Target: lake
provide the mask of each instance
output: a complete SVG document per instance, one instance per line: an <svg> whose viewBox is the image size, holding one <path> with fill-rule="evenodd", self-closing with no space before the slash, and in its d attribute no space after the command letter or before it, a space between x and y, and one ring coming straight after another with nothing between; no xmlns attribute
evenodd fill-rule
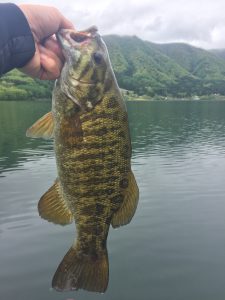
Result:
<svg viewBox="0 0 225 300"><path fill-rule="evenodd" d="M140 190L140 199L137 211L131 223L116 230L110 229L108 241L108 247L110 266L110 279L108 289L104 295L84 291L60 293L51 289L52 277L59 263L71 245L74 237L74 224L64 227L49 223L39 217L37 209L38 200L52 184L56 177L56 169L52 141L34 140L25 137L26 129L45 113L50 110L50 102L24 102L0 102L0 298L7 300L90 300L138 300L225 300L225 102L208 101L134 102L128 103L128 109L133 150L132 164Z"/></svg>

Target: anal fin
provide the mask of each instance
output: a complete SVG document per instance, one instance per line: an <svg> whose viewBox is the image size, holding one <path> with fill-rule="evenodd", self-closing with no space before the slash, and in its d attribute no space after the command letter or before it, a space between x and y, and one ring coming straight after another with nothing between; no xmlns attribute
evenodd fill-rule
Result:
<svg viewBox="0 0 225 300"><path fill-rule="evenodd" d="M27 137L36 138L41 138L48 139L53 138L54 124L52 112L46 113L43 117L38 120L27 130L26 135Z"/></svg>
<svg viewBox="0 0 225 300"><path fill-rule="evenodd" d="M39 215L44 219L50 222L52 222L56 224L64 225L72 223L73 219L73 215L68 207L66 202L63 198L60 186L58 180L56 180L52 187L41 197L38 206Z"/></svg>
<svg viewBox="0 0 225 300"><path fill-rule="evenodd" d="M111 223L112 227L116 228L117 227L128 224L131 220L133 216L135 213L137 207L139 196L139 191L134 175L132 171L131 170L128 176L128 186L124 192L125 194L124 200L120 208L113 215L113 217Z"/></svg>

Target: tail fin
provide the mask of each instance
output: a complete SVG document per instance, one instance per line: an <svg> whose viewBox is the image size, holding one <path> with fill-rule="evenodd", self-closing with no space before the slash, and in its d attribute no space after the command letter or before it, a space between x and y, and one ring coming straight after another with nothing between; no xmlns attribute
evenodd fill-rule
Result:
<svg viewBox="0 0 225 300"><path fill-rule="evenodd" d="M53 278L52 283L52 287L58 291L65 291L82 289L90 291L102 293L106 291L108 283L109 271L107 248L98 258L86 255L80 254L75 248L71 247L67 253L58 267Z"/></svg>

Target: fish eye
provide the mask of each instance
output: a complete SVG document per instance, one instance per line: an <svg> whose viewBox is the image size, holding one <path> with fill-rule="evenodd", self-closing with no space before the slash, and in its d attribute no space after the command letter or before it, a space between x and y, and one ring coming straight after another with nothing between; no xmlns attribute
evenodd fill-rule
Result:
<svg viewBox="0 0 225 300"><path fill-rule="evenodd" d="M93 58L95 62L95 63L100 64L102 61L102 57L103 59L102 54L98 53L100 52L96 52L93 54Z"/></svg>

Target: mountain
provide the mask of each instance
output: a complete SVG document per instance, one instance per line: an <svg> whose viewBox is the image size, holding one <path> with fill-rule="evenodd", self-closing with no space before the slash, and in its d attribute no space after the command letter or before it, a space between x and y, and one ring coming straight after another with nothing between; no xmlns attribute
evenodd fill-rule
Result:
<svg viewBox="0 0 225 300"><path fill-rule="evenodd" d="M223 59L208 51L185 44L180 43L174 43L170 44L161 44L155 45L160 51L172 59L177 63L184 68L194 76L206 80L211 80L213 79L218 80L225 76L225 62Z"/></svg>
<svg viewBox="0 0 225 300"><path fill-rule="evenodd" d="M185 44L178 43L168 44L157 44L142 40L137 37L125 37L111 35L103 37L107 45L114 69L116 75L120 86L126 89L135 91L138 95L145 94L150 96L159 95L184 97L182 96L220 94L225 95L225 60L211 52Z"/></svg>
<svg viewBox="0 0 225 300"><path fill-rule="evenodd" d="M149 44L135 36L131 37L126 36L122 37L112 35L110 36L105 36L104 40L108 48L113 67L119 84L122 88L135 91L138 95L145 94L151 95L160 94L165 94L168 87L176 82L177 79L191 76L188 71L187 71L174 61L172 60L161 52L155 47L151 47Z"/></svg>
<svg viewBox="0 0 225 300"><path fill-rule="evenodd" d="M221 58L225 60L225 49L211 49L210 52Z"/></svg>
<svg viewBox="0 0 225 300"><path fill-rule="evenodd" d="M216 94L225 95L225 50L213 50L209 51L194 47L187 44L178 43L164 44L158 44L142 40L135 36L126 36L108 35L103 37L108 49L114 71L120 87L126 90L130 90L139 95L146 95L149 97L157 96L188 97L195 95L209 95ZM15 70L0 78L0 100L25 99L31 99L50 98L53 85L53 83L30 78Z"/></svg>

